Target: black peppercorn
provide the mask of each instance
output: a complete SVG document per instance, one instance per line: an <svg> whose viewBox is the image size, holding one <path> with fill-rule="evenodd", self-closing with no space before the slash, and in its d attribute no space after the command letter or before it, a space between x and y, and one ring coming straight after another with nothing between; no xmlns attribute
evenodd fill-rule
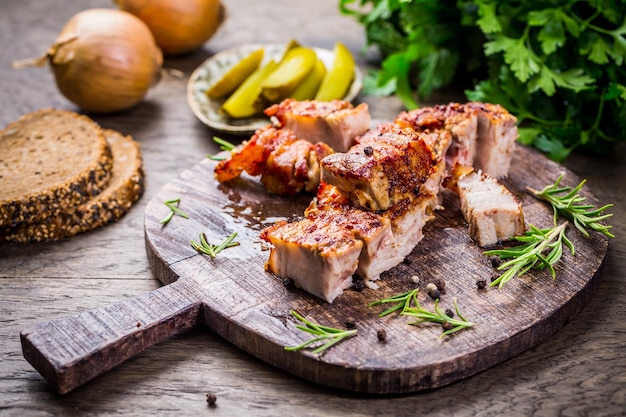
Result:
<svg viewBox="0 0 626 417"><path fill-rule="evenodd" d="M477 288L480 290L485 289L487 284L486 281L487 280L481 279L477 281L476 282Z"/></svg>
<svg viewBox="0 0 626 417"><path fill-rule="evenodd" d="M217 399L216 394L211 392L210 392L206 394L206 400L209 406L215 406Z"/></svg>
<svg viewBox="0 0 626 417"><path fill-rule="evenodd" d="M450 322L446 322L442 324L442 327L445 332L446 331L450 330L454 327L453 326Z"/></svg>
<svg viewBox="0 0 626 417"><path fill-rule="evenodd" d="M370 146L366 146L363 150L363 151L366 156L370 156L373 155L373 148Z"/></svg>
<svg viewBox="0 0 626 417"><path fill-rule="evenodd" d="M383 329L379 329L377 332L377 337L379 342L385 342L386 340L386 331Z"/></svg>
<svg viewBox="0 0 626 417"><path fill-rule="evenodd" d="M454 313L451 309L447 309L446 308L445 313L449 318L453 318L454 317Z"/></svg>
<svg viewBox="0 0 626 417"><path fill-rule="evenodd" d="M364 281L360 279L354 281L354 288L357 292L361 292L365 287Z"/></svg>

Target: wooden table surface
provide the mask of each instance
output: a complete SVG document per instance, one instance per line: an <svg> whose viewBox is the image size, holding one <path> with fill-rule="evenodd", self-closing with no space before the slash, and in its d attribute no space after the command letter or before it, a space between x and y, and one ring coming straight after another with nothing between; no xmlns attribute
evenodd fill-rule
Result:
<svg viewBox="0 0 626 417"><path fill-rule="evenodd" d="M626 146L620 144L610 156L574 155L564 164L588 182L588 186L602 203L614 203L612 223L617 239L611 239L598 291L583 312L548 340L510 360L470 378L433 391L403 396L365 396L323 388L278 370L230 345L206 328L195 329L157 345L65 396L57 395L22 356L18 333L34 324L116 302L154 290L161 285L149 268L144 241L143 221L146 204L164 184L217 149L211 140L213 133L194 117L186 102L186 82L192 71L212 54L244 43L283 42L295 37L303 44L327 48L342 40L354 53L362 66L367 65L358 53L364 45L363 29L350 18L338 14L337 1L278 0L270 1L224 0L229 16L215 37L200 50L190 55L165 61L165 67L183 71L184 77L166 76L137 107L119 114L94 117L102 126L130 134L141 143L147 177L147 190L136 206L118 223L56 243L29 245L0 245L0 416L181 415L317 416L322 415L357 416L361 415L546 416L617 416L626 414L626 253L626 183L623 169L626 164ZM0 3L0 126L23 114L46 106L76 110L57 91L49 69L11 70L11 61L38 56L47 49L70 15L89 7L113 7L107 0L4 1ZM374 118L389 119L401 110L398 100L364 97ZM217 395L217 405L209 408L204 395L210 391Z"/></svg>

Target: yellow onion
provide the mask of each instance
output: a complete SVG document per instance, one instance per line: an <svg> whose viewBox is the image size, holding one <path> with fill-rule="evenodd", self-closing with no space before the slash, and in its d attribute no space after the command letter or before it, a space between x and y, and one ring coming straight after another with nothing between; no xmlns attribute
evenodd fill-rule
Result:
<svg viewBox="0 0 626 417"><path fill-rule="evenodd" d="M149 28L139 19L129 13L114 9L89 9L76 14L68 21L55 41L46 53L46 57L53 71L59 91L68 99L83 109L90 112L104 113L125 110L138 103L145 95L150 87L158 81L163 59L160 51Z"/></svg>
<svg viewBox="0 0 626 417"><path fill-rule="evenodd" d="M219 0L115 0L120 9L133 14L146 23L152 32L158 45L166 55L174 55L186 53L198 48L211 38L224 20L225 11L223 6Z"/></svg>

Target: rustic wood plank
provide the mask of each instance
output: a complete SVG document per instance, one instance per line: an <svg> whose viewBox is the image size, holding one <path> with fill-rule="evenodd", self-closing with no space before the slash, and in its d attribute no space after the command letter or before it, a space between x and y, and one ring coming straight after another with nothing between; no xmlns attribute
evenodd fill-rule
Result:
<svg viewBox="0 0 626 417"><path fill-rule="evenodd" d="M199 323L201 303L194 295L193 288L183 279L173 284L129 300L47 322L20 332L23 355L61 395L70 391L157 343L174 335L190 329Z"/></svg>

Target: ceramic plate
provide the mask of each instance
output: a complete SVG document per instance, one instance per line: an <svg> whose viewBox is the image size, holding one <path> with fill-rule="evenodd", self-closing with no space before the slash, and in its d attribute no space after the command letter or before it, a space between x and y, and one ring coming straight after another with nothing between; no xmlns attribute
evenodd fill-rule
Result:
<svg viewBox="0 0 626 417"><path fill-rule="evenodd" d="M279 60L285 52L286 44L252 44L235 48L218 53L208 59L193 72L188 83L187 94L189 104L194 114L204 123L215 130L233 134L250 134L269 123L269 118L262 115L250 118L240 119L232 119L219 111L223 100L211 100L205 93L209 86L221 78L229 68L254 51L261 48L265 49L264 59L261 65L272 59ZM362 72L356 66L354 79L344 99L351 102L358 94L362 87ZM334 53L330 49L312 48L328 69L333 65Z"/></svg>

